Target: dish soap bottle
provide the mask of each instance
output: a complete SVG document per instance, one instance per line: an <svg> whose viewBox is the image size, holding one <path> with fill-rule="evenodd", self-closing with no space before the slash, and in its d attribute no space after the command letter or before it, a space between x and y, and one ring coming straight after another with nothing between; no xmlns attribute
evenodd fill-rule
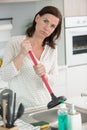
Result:
<svg viewBox="0 0 87 130"><path fill-rule="evenodd" d="M58 117L58 130L67 130L67 108L65 102L64 104L64 100L62 100L60 106L59 104Z"/></svg>
<svg viewBox="0 0 87 130"><path fill-rule="evenodd" d="M82 126L81 115L78 111L77 113L74 106L74 104L72 104L70 109L68 113L67 120L68 123L67 124L68 130L82 130Z"/></svg>

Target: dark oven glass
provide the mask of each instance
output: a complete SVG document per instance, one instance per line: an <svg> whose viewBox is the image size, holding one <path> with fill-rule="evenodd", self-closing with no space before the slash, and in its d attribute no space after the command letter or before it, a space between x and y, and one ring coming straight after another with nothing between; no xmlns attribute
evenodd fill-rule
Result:
<svg viewBox="0 0 87 130"><path fill-rule="evenodd" d="M87 35L82 35L80 36L73 36L73 40L72 38L73 42L72 40L73 44L73 54L78 54L87 53Z"/></svg>

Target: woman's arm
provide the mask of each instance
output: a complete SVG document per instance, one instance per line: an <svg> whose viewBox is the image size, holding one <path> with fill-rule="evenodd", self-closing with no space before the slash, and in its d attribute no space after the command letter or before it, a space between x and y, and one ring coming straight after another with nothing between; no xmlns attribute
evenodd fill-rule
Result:
<svg viewBox="0 0 87 130"><path fill-rule="evenodd" d="M22 42L20 46L20 50L18 55L15 57L13 61L15 66L17 70L20 70L21 67L24 59L28 53L30 49L31 51L32 49L31 43L30 43L28 38L25 38Z"/></svg>
<svg viewBox="0 0 87 130"><path fill-rule="evenodd" d="M28 43L26 42L25 42L24 38L14 38L16 37L12 38L8 44L7 45L3 59L3 64L0 71L1 75L1 78L5 81L7 81L14 77L20 73L20 69L22 65L24 59L27 54L27 52L30 47L30 45L28 48L28 45L24 45Z"/></svg>
<svg viewBox="0 0 87 130"><path fill-rule="evenodd" d="M3 62L0 72L2 80L7 81L17 75L18 75L19 72L16 68L14 64L13 60L15 57L15 49L13 45L13 40L12 40L8 43L7 44L7 48L6 46L5 52L3 58Z"/></svg>

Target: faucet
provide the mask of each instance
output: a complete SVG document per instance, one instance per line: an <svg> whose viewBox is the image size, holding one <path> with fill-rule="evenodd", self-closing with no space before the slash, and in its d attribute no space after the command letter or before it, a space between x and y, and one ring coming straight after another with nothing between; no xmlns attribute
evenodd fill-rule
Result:
<svg viewBox="0 0 87 130"><path fill-rule="evenodd" d="M81 97L86 96L87 96L87 93L81 93Z"/></svg>

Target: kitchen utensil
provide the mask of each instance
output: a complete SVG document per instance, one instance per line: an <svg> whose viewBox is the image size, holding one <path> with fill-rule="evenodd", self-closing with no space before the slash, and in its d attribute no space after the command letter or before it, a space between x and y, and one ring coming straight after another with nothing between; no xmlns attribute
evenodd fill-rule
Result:
<svg viewBox="0 0 87 130"><path fill-rule="evenodd" d="M6 127L8 128L11 128L11 112L10 99L10 95L8 95L8 96L7 109L7 119L6 117L7 121Z"/></svg>
<svg viewBox="0 0 87 130"><path fill-rule="evenodd" d="M49 102L47 106L49 109L52 108L61 103L61 100L64 100L65 102L66 98L64 96L56 97L53 92L45 76L46 75L43 75L41 76L42 80L46 86L49 92L52 99L53 100ZM37 65L38 63L32 51L29 51L29 54L34 64Z"/></svg>
<svg viewBox="0 0 87 130"><path fill-rule="evenodd" d="M0 105L0 114L3 119L3 109L1 103Z"/></svg>
<svg viewBox="0 0 87 130"><path fill-rule="evenodd" d="M17 113L17 114L14 120L13 125L15 121L23 115L24 111L24 107L22 103L20 103Z"/></svg>
<svg viewBox="0 0 87 130"><path fill-rule="evenodd" d="M12 102L12 98L13 92L11 89L5 88L6 89L2 89L0 92L0 104L2 104L3 99L6 99L8 102L7 98L8 100L8 93L10 97L9 99L11 101L9 102L11 106Z"/></svg>
<svg viewBox="0 0 87 130"><path fill-rule="evenodd" d="M3 99L3 119L4 125L3 125L5 129L6 125L6 99Z"/></svg>
<svg viewBox="0 0 87 130"><path fill-rule="evenodd" d="M15 115L16 103L16 93L14 93L14 97L13 108L12 118L11 122L11 126L13 126L14 125Z"/></svg>

